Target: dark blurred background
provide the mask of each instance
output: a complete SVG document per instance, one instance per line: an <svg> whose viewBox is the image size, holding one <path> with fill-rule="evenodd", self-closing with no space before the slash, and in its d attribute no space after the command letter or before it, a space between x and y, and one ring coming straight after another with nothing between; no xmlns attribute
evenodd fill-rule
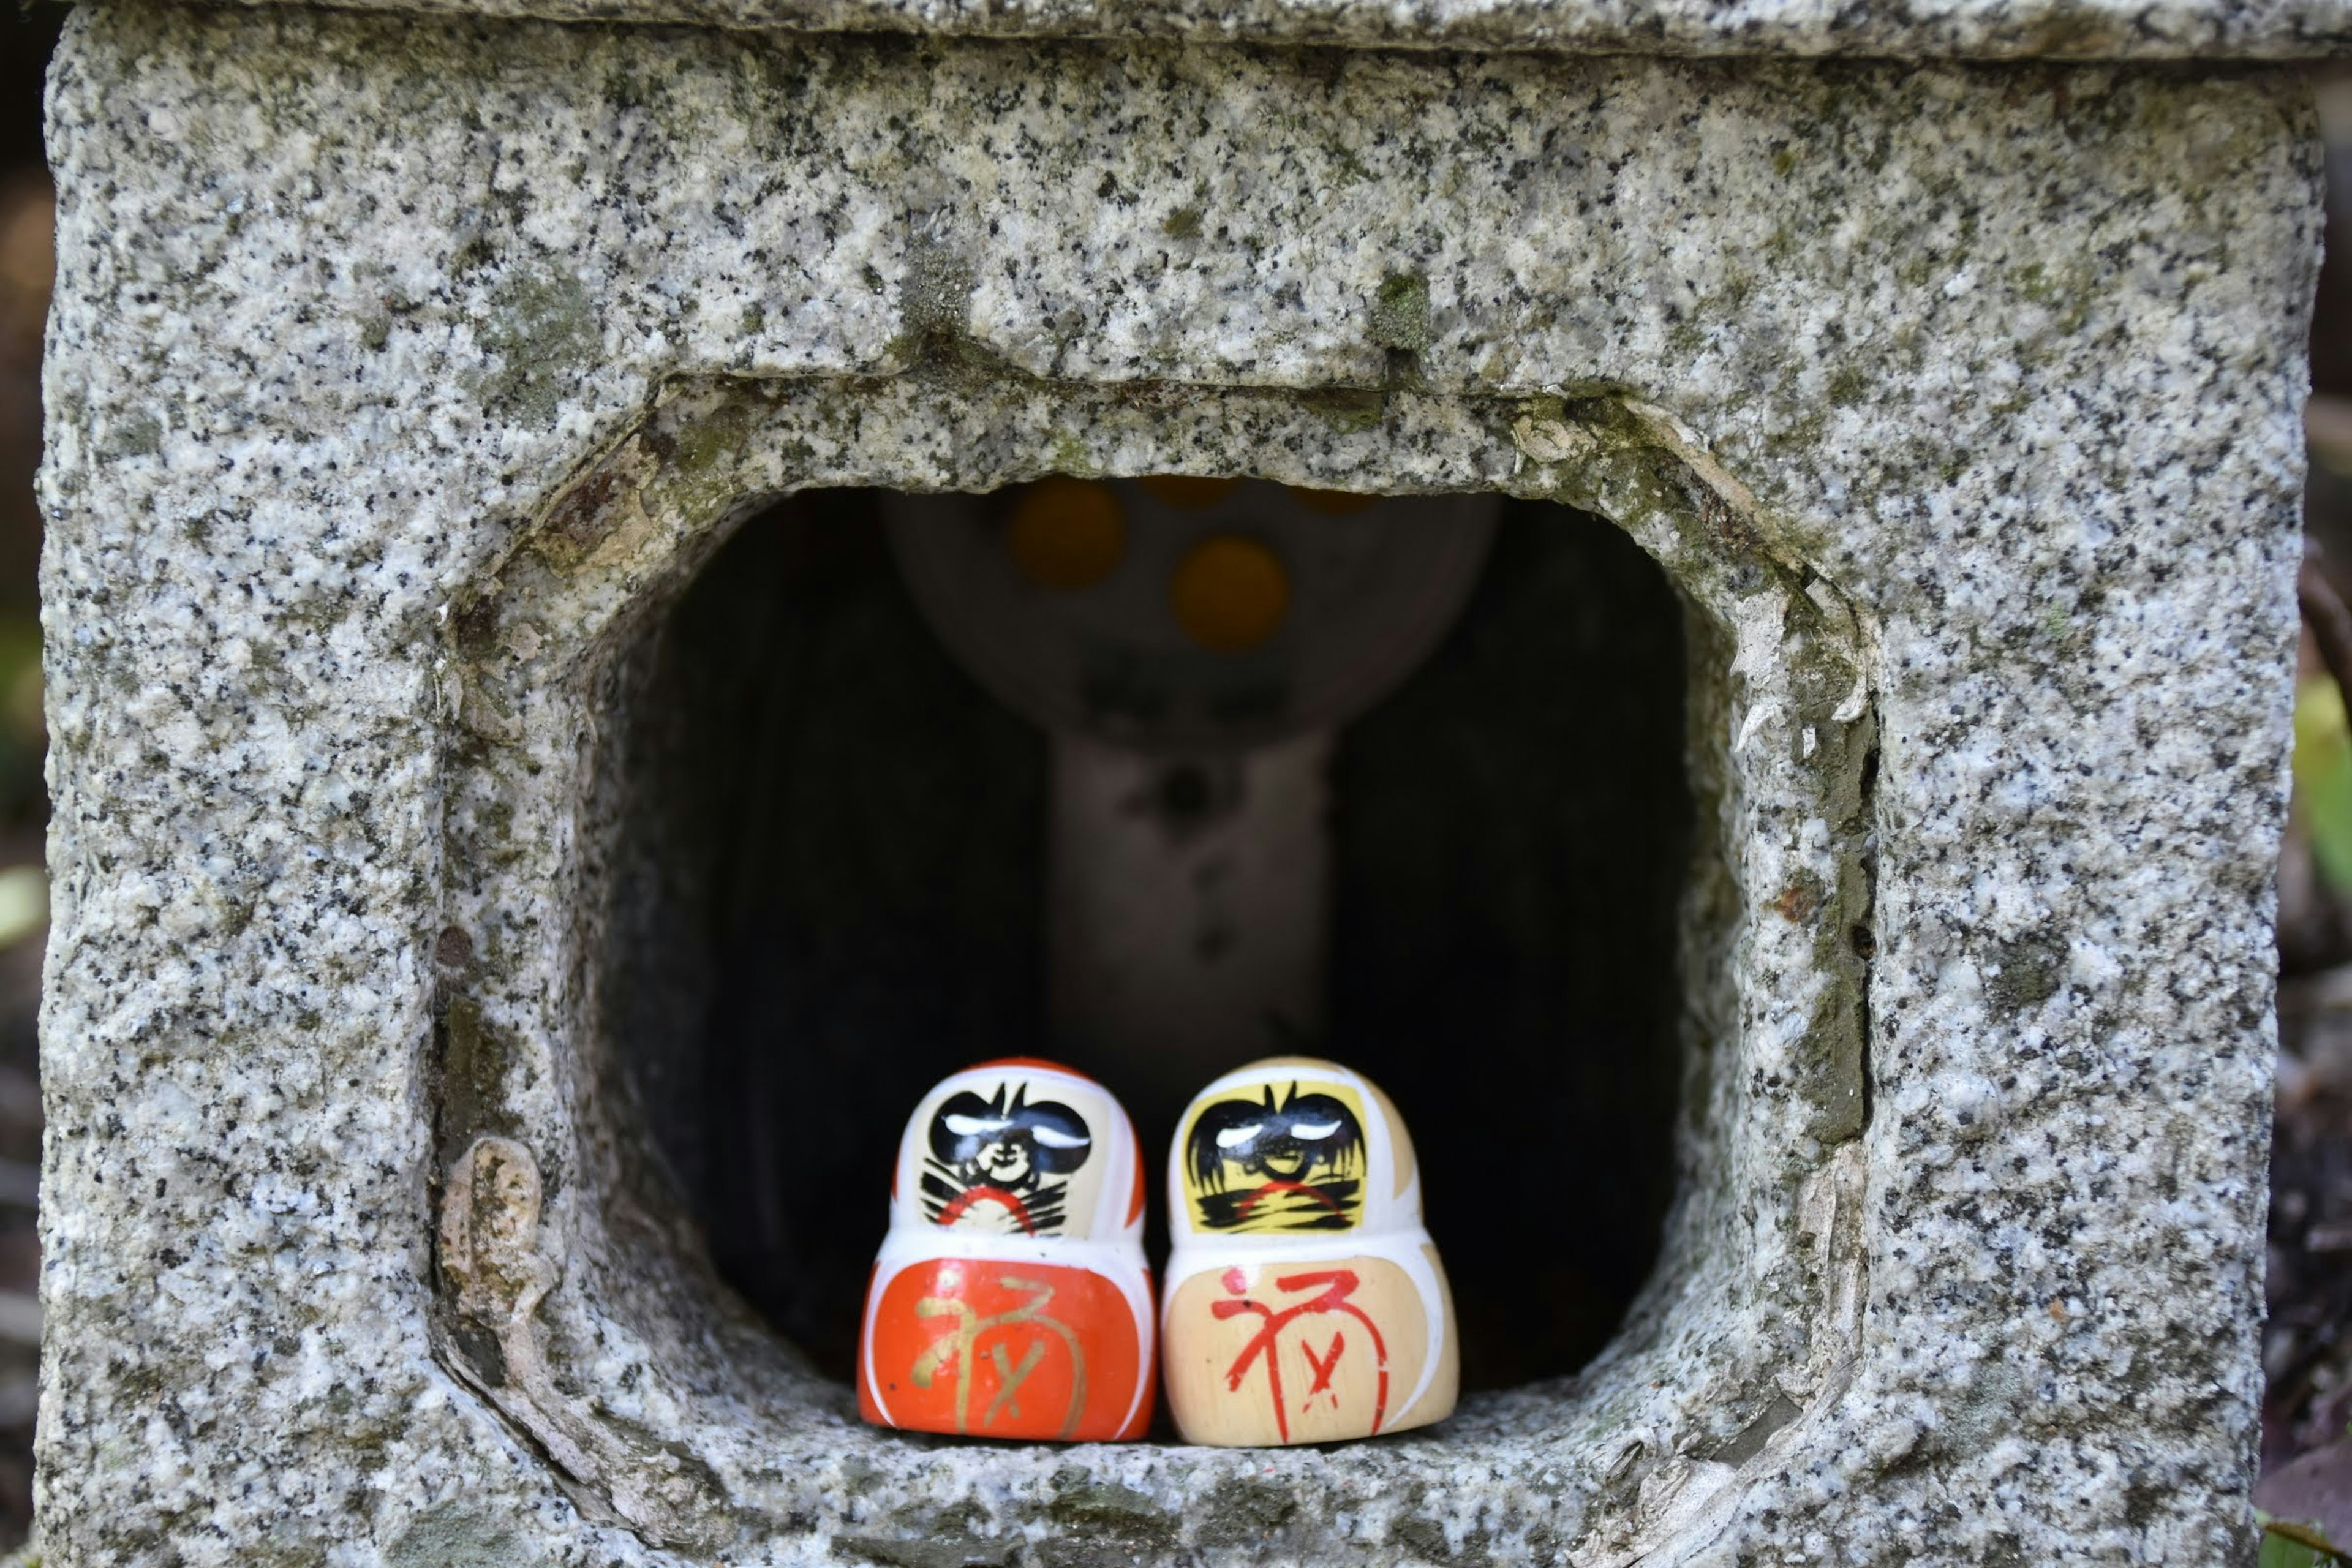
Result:
<svg viewBox="0 0 2352 1568"><path fill-rule="evenodd" d="M15 1547L28 1529L39 1314L34 1206L40 1140L36 1031L46 887L40 868L47 809L41 778L42 736L36 574L41 529L32 485L40 445L39 362L53 268L53 199L40 149L40 115L43 70L66 12L61 6L10 7L0 15L0 1547Z"/></svg>
<svg viewBox="0 0 2352 1568"><path fill-rule="evenodd" d="M2352 668L2352 74L2326 74L2316 83L2328 154L2330 258L2322 273L2313 339L2305 626L2297 713L2294 809L2280 872L2280 1058L2272 1207L2262 1504L2275 1515L2319 1522L2340 1541L2352 1539L2352 733L2336 672ZM66 13L41 4L0 15L0 1551L22 1541L30 1515L30 1447L39 1319L34 1204L40 1131L35 1026L47 896L39 866L45 821L36 579L40 525L32 489L39 447L39 355L53 269L53 198L40 148L43 69Z"/></svg>
<svg viewBox="0 0 2352 1568"><path fill-rule="evenodd" d="M2318 78L2316 97L2327 148L2327 258L2322 270L2311 343L2313 394L2306 422L2310 462L2293 808L2279 873L2281 1053L2278 1058L2264 1361L2267 1382L2258 1504L2274 1516L2321 1523L2335 1542L2352 1542L2352 742L2339 677L2352 677L2351 618L2343 606L2352 596L2352 75L2332 70Z"/></svg>
<svg viewBox="0 0 2352 1568"><path fill-rule="evenodd" d="M720 549L635 656L644 683L629 704L606 977L611 1039L723 1277L828 1373L847 1383L901 1121L926 1086L977 1058L1044 1053L1110 1083L1132 1117L1154 1177L1188 1099L1211 1077L1271 1053L1339 1058L1384 1087L1408 1121L1455 1307L1465 1391L1573 1374L1604 1346L1652 1268L1674 1184L1682 1005L1674 955L1693 806L1684 777L1682 608L1662 570L1619 528L1555 504L1505 504L1483 572L1453 629L1393 692L1339 731L1328 773L1329 934L1319 1029L1232 1030L1179 1045L1056 1033L1046 1007L1050 765L1046 731L982 689L926 623L887 543L877 490L809 491L750 521ZM1176 757L1128 812L1143 832L1182 831L1202 807L1157 808L1195 761ZM1164 1205L1147 1205L1147 1256L1165 1258ZM1572 1193L1574 1202L1529 1206L1507 1194ZM877 1173L869 1198L856 1197L855 1173Z"/></svg>

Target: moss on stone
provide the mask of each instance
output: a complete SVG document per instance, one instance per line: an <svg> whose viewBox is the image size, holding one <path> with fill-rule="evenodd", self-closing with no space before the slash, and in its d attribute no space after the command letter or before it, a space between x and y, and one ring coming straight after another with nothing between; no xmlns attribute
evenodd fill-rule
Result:
<svg viewBox="0 0 2352 1568"><path fill-rule="evenodd" d="M510 272L490 294L486 317L478 324L477 334L485 348L499 358L500 365L479 377L476 389L487 406L533 426L552 423L567 385L585 370L600 348L601 335L587 289L575 275L551 268L529 268Z"/></svg>
<svg viewBox="0 0 2352 1568"><path fill-rule="evenodd" d="M1076 1535L1134 1545L1168 1546L1179 1540L1181 1522L1147 1494L1118 1483L1089 1479L1086 1471L1073 1468L1055 1473L1054 1495L1043 1510L1044 1517Z"/></svg>
<svg viewBox="0 0 2352 1568"><path fill-rule="evenodd" d="M1371 338L1383 348L1416 355L1425 351L1431 341L1431 303L1428 279L1421 273L1391 274L1383 279L1374 298L1371 314Z"/></svg>
<svg viewBox="0 0 2352 1568"><path fill-rule="evenodd" d="M1342 433L1356 433L1378 427L1386 410L1387 394L1367 389L1334 388L1299 393L1298 405Z"/></svg>

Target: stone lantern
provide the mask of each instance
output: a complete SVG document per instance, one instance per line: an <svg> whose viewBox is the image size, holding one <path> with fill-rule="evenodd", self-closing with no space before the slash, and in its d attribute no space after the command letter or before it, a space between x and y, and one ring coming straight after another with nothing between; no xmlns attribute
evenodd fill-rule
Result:
<svg viewBox="0 0 2352 1568"><path fill-rule="evenodd" d="M2297 58L2352 47L2352 16L2326 0L1999 0L1870 6L1528 0L1390 6L1311 0L430 0L320 9L105 0L71 18L47 102L60 229L43 490L54 910L43 1024L46 1343L37 1527L49 1565L1357 1563L2218 1563L2250 1560L2272 1027L2272 869L2284 810L2308 312L2319 232L2319 151ZM807 625L814 598L745 590L753 532L854 492L996 492L1052 475L1244 477L1310 492L1461 497L1584 518L1659 587L1666 770L1686 807L1662 890L1665 1113L1643 1123L1655 1256L1598 1357L1469 1394L1450 1422L1322 1450L948 1443L867 1426L788 1305L833 1256L805 1240L837 1200L881 1228L880 1189L792 1161L851 1123L896 1131L940 1062L906 1063L808 984L714 1056L732 952L707 912L748 840L711 830L823 793L879 813L911 771L852 766L747 639ZM1437 1233L1463 1298L1466 1364L1539 1320L1615 1189L1440 1157L1462 1117L1411 1103ZM929 859L905 879L947 911L926 984L869 985L857 1006L949 1020L1030 957L954 916L971 886ZM709 1084L865 1084L752 1132L719 1127ZM817 966L867 906L774 877L805 918L757 952ZM1544 1156L1574 1163L1616 1113L1601 1090L1571 1096L1538 1030L1511 1060L1580 1118ZM1546 798L1574 803L1636 764L1617 726L1590 724ZM784 748L754 781L697 761L748 724ZM981 726L964 700L909 700L904 731ZM849 629L807 692L877 669ZM939 773L983 805L1019 760ZM1475 1073L1488 1034L1469 1026L1426 1045ZM1524 1230L1518 1254L1465 1232L1490 1211ZM1540 708L1557 665L1501 660Z"/></svg>

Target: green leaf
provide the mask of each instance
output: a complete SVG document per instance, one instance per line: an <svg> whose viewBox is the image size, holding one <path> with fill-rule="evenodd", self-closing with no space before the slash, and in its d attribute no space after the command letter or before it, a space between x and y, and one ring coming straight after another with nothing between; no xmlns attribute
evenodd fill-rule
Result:
<svg viewBox="0 0 2352 1568"><path fill-rule="evenodd" d="M2316 1568L2319 1555L2310 1547L2283 1535L2264 1531L2257 1568Z"/></svg>
<svg viewBox="0 0 2352 1568"><path fill-rule="evenodd" d="M2254 1510L2255 1520L2263 1531L2257 1568L2332 1568L2345 1560L2341 1553L2321 1549L2330 1542L2319 1524L2279 1521L2261 1509Z"/></svg>
<svg viewBox="0 0 2352 1568"><path fill-rule="evenodd" d="M2322 675L2303 681L2298 689L2294 719L2294 808L2305 827L2322 877L2337 894L2352 898L2352 727L2348 727L2344 698L2332 679Z"/></svg>

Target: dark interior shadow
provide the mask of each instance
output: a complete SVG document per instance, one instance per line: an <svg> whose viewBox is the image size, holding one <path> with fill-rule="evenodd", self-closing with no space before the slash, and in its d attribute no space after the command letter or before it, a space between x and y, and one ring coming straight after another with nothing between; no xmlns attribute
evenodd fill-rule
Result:
<svg viewBox="0 0 2352 1568"><path fill-rule="evenodd" d="M865 1279L885 1222L888 1170L904 1118L936 1078L988 1056L1055 1053L1045 1030L1043 951L1047 754L1044 737L973 685L929 635L895 573L870 491L807 494L744 526L635 653L605 994L612 1036L667 1162L728 1280L830 1373L849 1376ZM1335 874L1328 1035L1312 1047L1367 1071L1398 1100L1421 1150L1430 1226L1444 1254L1462 1320L1465 1388L1496 1387L1574 1371L1602 1345L1653 1264L1671 1186L1677 1080L1676 908L1693 810L1684 772L1682 607L1660 570L1613 526L1559 507L1511 504L1474 601L1441 650L1392 697L1344 732L1333 769ZM1151 1179L1157 1262L1160 1162L1181 1104L1129 1097ZM1070 1062L1123 1090L1116 1051ZM1264 1053L1259 1041L1236 1041L1233 1065Z"/></svg>

